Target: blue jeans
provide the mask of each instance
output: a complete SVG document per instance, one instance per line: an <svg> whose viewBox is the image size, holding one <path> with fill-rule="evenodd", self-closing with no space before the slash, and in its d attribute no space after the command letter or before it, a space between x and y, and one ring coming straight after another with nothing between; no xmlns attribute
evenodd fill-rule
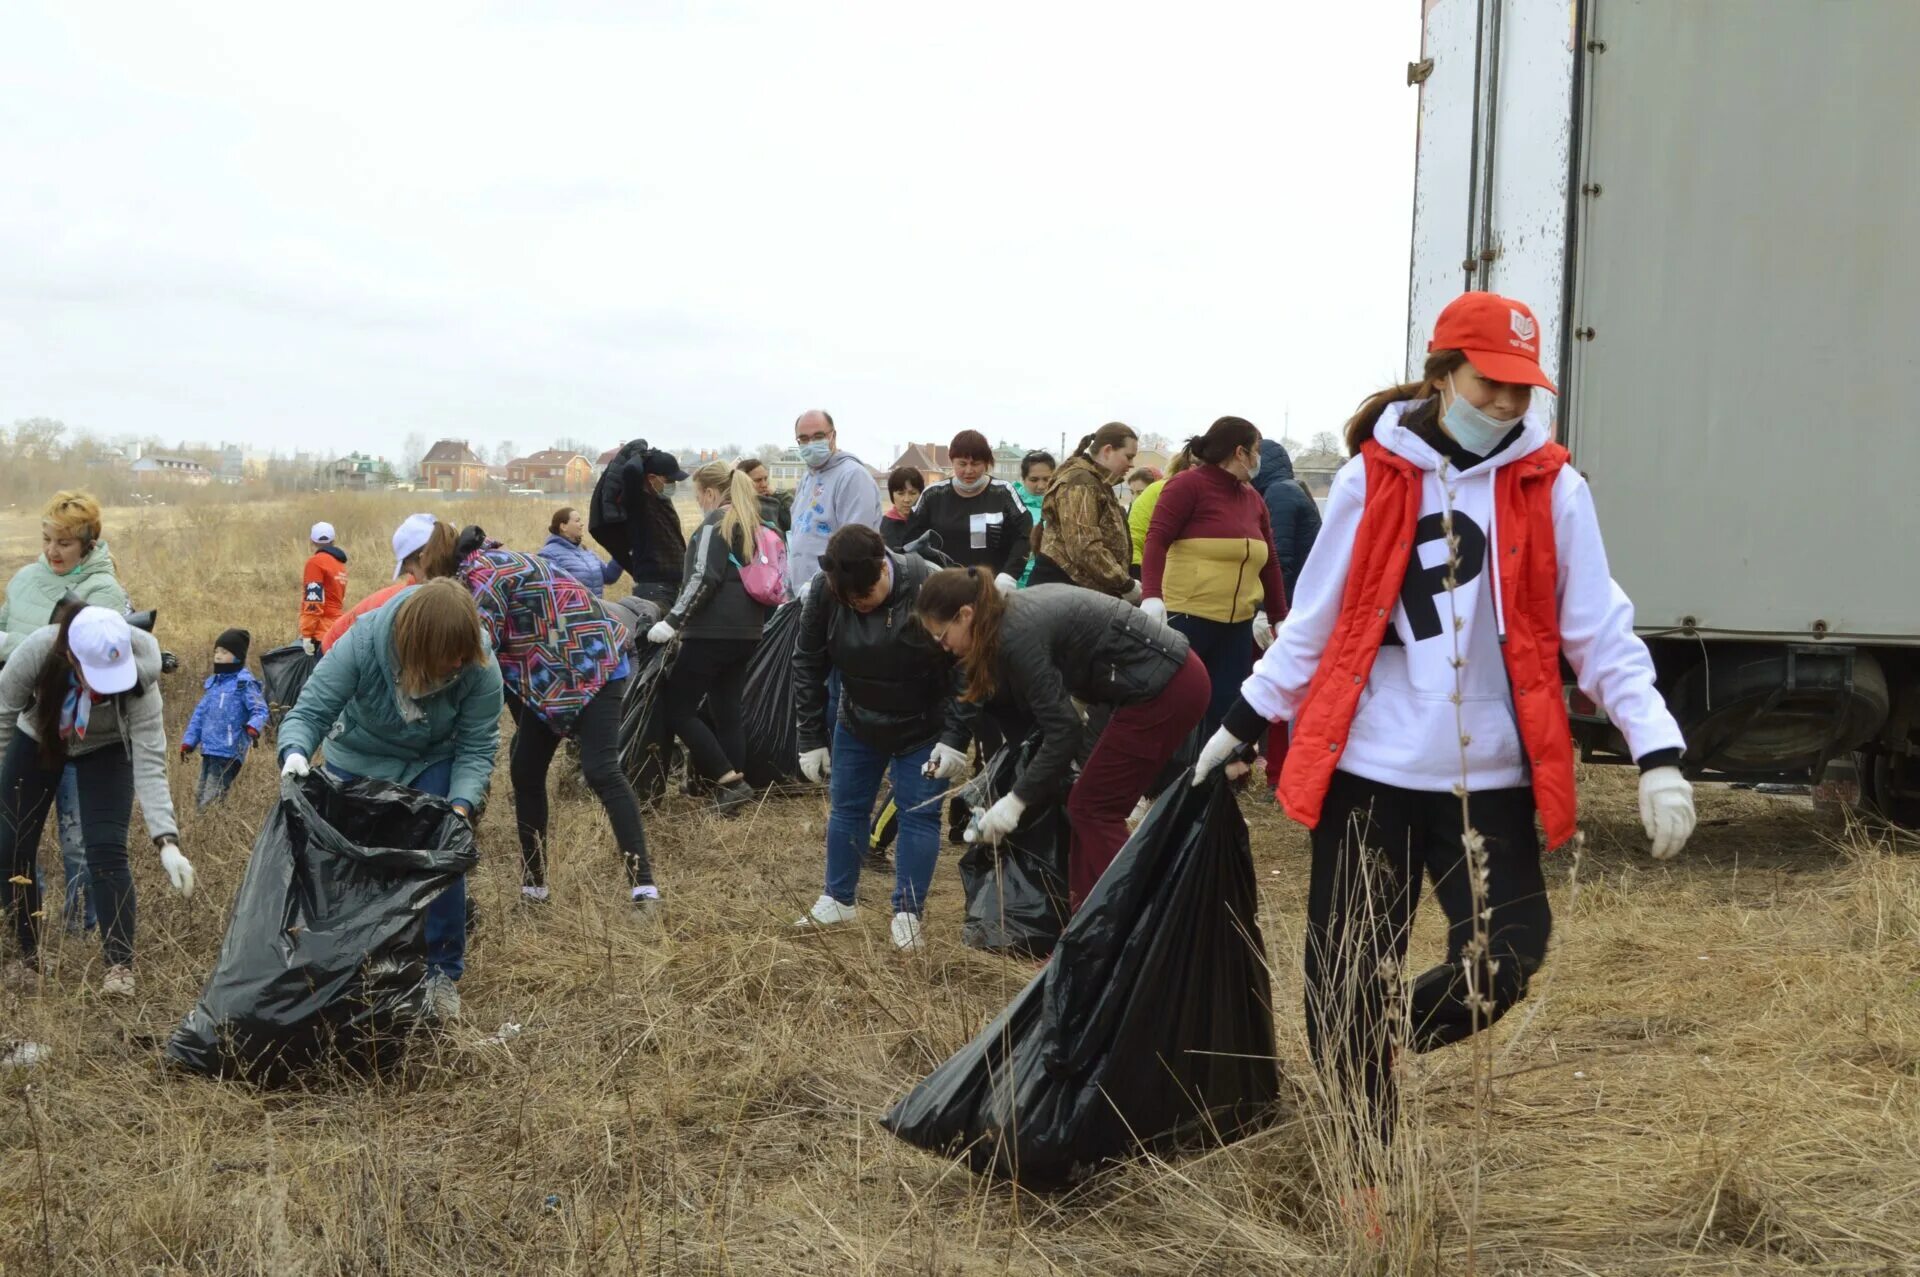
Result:
<svg viewBox="0 0 1920 1277"><path fill-rule="evenodd" d="M939 848L941 810L938 800L946 783L920 774L933 749L931 742L910 753L893 756L860 740L842 724L836 724L833 737L825 892L843 905L853 906L867 845L873 807L883 777L890 773L899 820L895 856L896 885L891 899L894 912L921 914L935 869Z"/></svg>
<svg viewBox="0 0 1920 1277"><path fill-rule="evenodd" d="M80 819L78 785L74 767L70 762L63 770L56 792L56 822L65 876L63 919L69 932L91 931L98 925L93 894L87 890L89 881L85 842Z"/></svg>
<svg viewBox="0 0 1920 1277"><path fill-rule="evenodd" d="M424 933L429 974L442 974L454 981L460 980L464 972L464 953L466 944L467 894L465 874L458 877L427 906L424 919ZM419 792L445 797L450 789L453 760L447 759L433 765L413 781L410 787ZM325 769L333 779L344 781L359 778L328 763Z"/></svg>
<svg viewBox="0 0 1920 1277"><path fill-rule="evenodd" d="M226 758L203 754L196 804L197 808L204 808L223 799L240 773L245 758Z"/></svg>

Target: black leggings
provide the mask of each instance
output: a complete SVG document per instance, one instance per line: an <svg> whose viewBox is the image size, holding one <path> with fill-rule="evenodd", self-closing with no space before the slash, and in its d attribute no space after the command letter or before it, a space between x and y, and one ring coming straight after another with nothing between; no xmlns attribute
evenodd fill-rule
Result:
<svg viewBox="0 0 1920 1277"><path fill-rule="evenodd" d="M1423 1052L1461 1040L1498 1019L1521 999L1544 958L1551 929L1531 789L1491 790L1470 795L1470 821L1485 843L1488 961L1481 960L1475 981L1486 1002L1476 1011L1470 1001L1469 963L1475 927L1472 891L1462 838L1461 801L1453 794L1401 789L1336 771L1311 842L1312 856L1305 963L1306 1023L1313 1057L1355 1119L1357 1133L1375 1132L1383 1143L1390 1141L1398 1102L1389 1051L1402 1034L1398 1003L1388 1006L1389 977L1403 963L1424 873L1449 921L1446 961L1415 978L1410 992L1412 1049Z"/></svg>
<svg viewBox="0 0 1920 1277"><path fill-rule="evenodd" d="M628 683L625 678L609 682L590 700L574 721L573 735L579 741L582 775L601 801L613 828L630 886L651 886L653 881L639 801L620 763L619 735L621 709ZM546 838L549 815L546 787L548 770L562 740L542 718L514 697L508 698L517 727L510 758L510 772L525 885L545 886Z"/></svg>
<svg viewBox="0 0 1920 1277"><path fill-rule="evenodd" d="M109 966L132 964L136 903L127 850L133 794L132 760L125 746L116 742L70 760L76 773L80 824L86 851L90 891L99 917L105 957ZM32 961L39 951L43 904L37 869L39 843L64 767L43 768L37 743L17 729L0 764L0 885L22 958Z"/></svg>
<svg viewBox="0 0 1920 1277"><path fill-rule="evenodd" d="M692 768L707 781L716 781L725 774L744 770L745 744L742 717L742 692L747 668L759 645L759 639L684 638L664 690L663 709L674 734L687 745ZM706 700L711 726L698 713L703 696Z"/></svg>

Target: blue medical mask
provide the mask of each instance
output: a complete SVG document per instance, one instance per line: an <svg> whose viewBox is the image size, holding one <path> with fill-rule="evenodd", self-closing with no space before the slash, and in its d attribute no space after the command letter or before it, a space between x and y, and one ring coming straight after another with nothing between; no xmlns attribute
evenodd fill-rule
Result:
<svg viewBox="0 0 1920 1277"><path fill-rule="evenodd" d="M1466 450L1482 457L1488 456L1523 418L1519 416L1504 420L1493 417L1468 403L1459 393L1449 374L1449 388L1453 390L1452 400L1443 417L1443 424L1448 434Z"/></svg>
<svg viewBox="0 0 1920 1277"><path fill-rule="evenodd" d="M810 468L817 469L826 464L833 452L831 441L820 440L799 444L798 451L800 457Z"/></svg>

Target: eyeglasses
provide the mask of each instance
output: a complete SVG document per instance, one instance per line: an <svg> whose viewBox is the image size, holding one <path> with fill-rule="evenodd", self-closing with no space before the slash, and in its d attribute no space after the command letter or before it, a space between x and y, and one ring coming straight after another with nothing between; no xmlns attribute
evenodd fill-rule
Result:
<svg viewBox="0 0 1920 1277"><path fill-rule="evenodd" d="M831 429L823 429L811 434L796 434L797 443L804 444L825 441L831 437Z"/></svg>
<svg viewBox="0 0 1920 1277"><path fill-rule="evenodd" d="M936 644L944 650L946 650L949 635L960 622L960 618L957 615L946 623L935 637Z"/></svg>

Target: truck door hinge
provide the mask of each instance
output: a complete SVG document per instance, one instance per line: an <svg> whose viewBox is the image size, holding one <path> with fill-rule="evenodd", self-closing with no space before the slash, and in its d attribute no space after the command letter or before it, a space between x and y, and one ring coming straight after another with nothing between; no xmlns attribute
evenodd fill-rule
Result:
<svg viewBox="0 0 1920 1277"><path fill-rule="evenodd" d="M1597 198L1601 196L1603 192L1602 186L1597 183L1587 183L1582 185L1581 190L1582 194L1593 198Z"/></svg>
<svg viewBox="0 0 1920 1277"><path fill-rule="evenodd" d="M1434 68L1434 61L1431 57L1420 61L1409 63L1407 67L1407 77L1406 82L1408 86L1423 84L1430 76Z"/></svg>
<svg viewBox="0 0 1920 1277"><path fill-rule="evenodd" d="M1591 341L1595 339L1596 335L1596 330L1590 326L1577 328L1574 332L1575 339L1586 341Z"/></svg>

